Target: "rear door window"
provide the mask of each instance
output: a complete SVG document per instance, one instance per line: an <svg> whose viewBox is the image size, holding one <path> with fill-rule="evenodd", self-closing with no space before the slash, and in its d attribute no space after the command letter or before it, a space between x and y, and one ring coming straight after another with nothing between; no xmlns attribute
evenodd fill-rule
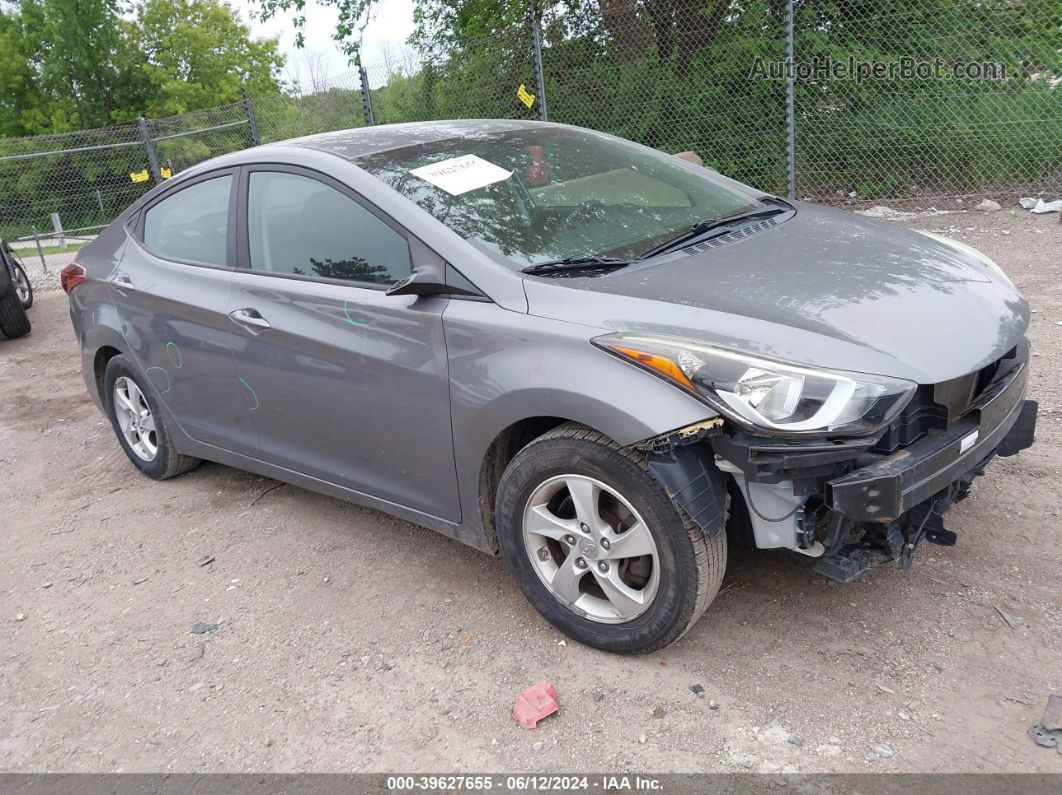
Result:
<svg viewBox="0 0 1062 795"><path fill-rule="evenodd" d="M379 284L391 284L411 273L410 251L406 238L360 204L334 188L310 177L285 172L255 171L250 174L248 201L248 228L250 263L252 269L276 273Z"/></svg>
<svg viewBox="0 0 1062 795"><path fill-rule="evenodd" d="M180 261L224 266L227 261L227 244L229 201L232 179L231 174L202 181L180 190L150 207L144 217L143 242L155 253L163 257Z"/></svg>

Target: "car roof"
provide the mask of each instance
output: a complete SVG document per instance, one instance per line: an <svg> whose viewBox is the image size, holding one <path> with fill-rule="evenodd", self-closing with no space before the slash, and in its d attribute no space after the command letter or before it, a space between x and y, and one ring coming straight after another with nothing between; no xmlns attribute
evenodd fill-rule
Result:
<svg viewBox="0 0 1062 795"><path fill-rule="evenodd" d="M140 207L171 185L180 184L210 171L263 162L291 162L301 149L308 155L314 152L338 157L349 162L364 155L456 138L472 139L478 136L542 128L572 128L568 125L526 120L482 119L467 119L401 123L334 131L279 141L226 153L191 166L156 186L127 208L127 213Z"/></svg>
<svg viewBox="0 0 1062 795"><path fill-rule="evenodd" d="M318 134L282 141L266 146L299 146L327 152L349 160L369 154L455 138L469 138L485 134L494 134L535 128L564 126L535 121L471 119L400 123L350 129Z"/></svg>

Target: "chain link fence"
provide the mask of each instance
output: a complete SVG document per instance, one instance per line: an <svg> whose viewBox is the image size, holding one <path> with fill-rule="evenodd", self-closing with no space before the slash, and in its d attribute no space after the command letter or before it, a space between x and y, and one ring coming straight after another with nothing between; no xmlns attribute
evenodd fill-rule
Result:
<svg viewBox="0 0 1062 795"><path fill-rule="evenodd" d="M946 197L992 193L1014 197L1062 190L1062 5L1056 0L915 1L911 2L795 3L794 16L796 61L806 73L795 78L796 173L798 194L818 200L845 198L868 201L893 198ZM839 78L823 72L823 64L839 71Z"/></svg>
<svg viewBox="0 0 1062 795"><path fill-rule="evenodd" d="M69 246L71 235L89 236L159 180L218 154L313 133L384 123L453 118L541 118L604 130L669 152L692 151L718 171L771 192L845 205L989 195L1004 198L1062 193L1062 5L1056 0L537 0L513 5L500 17L422 37L414 47L360 68L278 93L164 119L64 134L0 140L0 233L24 253L35 251L45 266Z"/></svg>
<svg viewBox="0 0 1062 795"><path fill-rule="evenodd" d="M668 152L694 151L711 167L734 178L772 192L786 193L786 82L754 78L751 70L758 57L769 63L785 60L785 3L753 2L740 3L663 1L605 0L587 6L577 21L557 10L543 17L543 64L550 119L604 130Z"/></svg>

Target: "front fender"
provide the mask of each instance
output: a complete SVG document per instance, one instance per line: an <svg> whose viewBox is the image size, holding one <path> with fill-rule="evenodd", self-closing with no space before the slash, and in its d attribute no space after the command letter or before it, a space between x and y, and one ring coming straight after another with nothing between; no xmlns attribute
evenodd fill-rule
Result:
<svg viewBox="0 0 1062 795"><path fill-rule="evenodd" d="M601 332L591 327L504 310L496 305L483 302L452 300L443 315L450 371L452 426L462 513L469 528L483 533L479 488L482 463L496 438L513 424L533 417L553 417L585 424L625 446L717 416L710 407L671 385L593 346L589 339Z"/></svg>

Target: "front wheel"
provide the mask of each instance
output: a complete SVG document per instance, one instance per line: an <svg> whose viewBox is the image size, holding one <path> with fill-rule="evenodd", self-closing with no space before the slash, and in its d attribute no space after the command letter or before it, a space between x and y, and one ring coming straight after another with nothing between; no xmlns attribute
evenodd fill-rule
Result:
<svg viewBox="0 0 1062 795"><path fill-rule="evenodd" d="M535 440L516 455L504 472L495 502L500 545L509 568L525 596L545 618L566 634L587 645L614 652L645 653L659 649L678 639L695 623L717 593L726 565L725 532L711 539L675 507L661 486L647 470L642 453L621 447L600 433L576 424L565 424Z"/></svg>

